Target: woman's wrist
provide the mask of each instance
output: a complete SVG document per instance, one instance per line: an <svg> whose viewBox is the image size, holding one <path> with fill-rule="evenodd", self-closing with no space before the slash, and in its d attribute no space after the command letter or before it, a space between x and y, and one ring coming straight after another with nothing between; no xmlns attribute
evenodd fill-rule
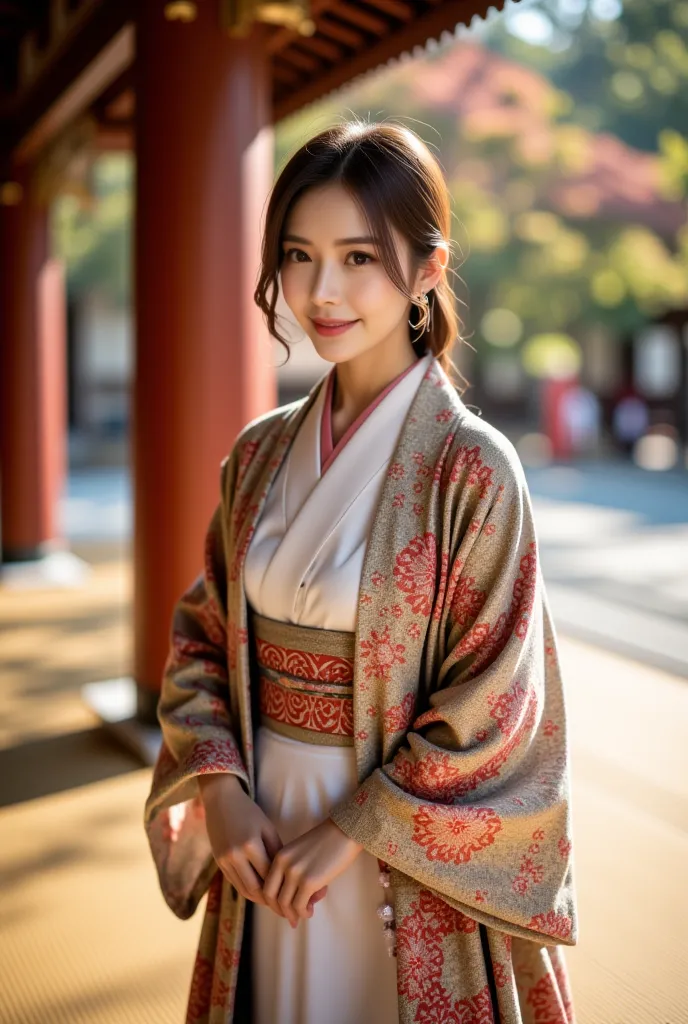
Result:
<svg viewBox="0 0 688 1024"><path fill-rule="evenodd" d="M215 793L219 791L229 794L233 794L239 791L244 791L240 780L236 775L226 772L219 772L197 776L197 782L199 791L202 801L204 802Z"/></svg>
<svg viewBox="0 0 688 1024"><path fill-rule="evenodd" d="M346 834L334 820L331 817L326 819L329 825L336 829L341 836L345 837L347 842L353 850L354 848L359 852L363 850L364 846L353 839Z"/></svg>

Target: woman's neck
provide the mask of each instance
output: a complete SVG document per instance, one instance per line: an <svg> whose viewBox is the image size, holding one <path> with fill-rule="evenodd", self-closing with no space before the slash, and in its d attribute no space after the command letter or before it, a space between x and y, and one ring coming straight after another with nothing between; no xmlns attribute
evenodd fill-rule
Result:
<svg viewBox="0 0 688 1024"><path fill-rule="evenodd" d="M333 440L335 445L349 427L389 384L417 361L417 357L409 341L408 346L398 346L391 352L380 353L377 346L346 362L337 365L332 410L332 426Z"/></svg>

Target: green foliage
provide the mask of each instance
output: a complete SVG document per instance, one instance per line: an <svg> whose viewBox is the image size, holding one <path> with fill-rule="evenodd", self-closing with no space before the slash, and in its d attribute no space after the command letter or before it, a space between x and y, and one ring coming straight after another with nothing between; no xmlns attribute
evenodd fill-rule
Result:
<svg viewBox="0 0 688 1024"><path fill-rule="evenodd" d="M526 8L512 7L503 18L492 21L480 38L486 46L539 71L572 98L571 119L595 131L609 131L634 147L653 152L657 150L659 133L669 128L685 134L688 123L688 0L534 0ZM543 42L527 41L521 35L537 38L537 18Z"/></svg>
<svg viewBox="0 0 688 1024"><path fill-rule="evenodd" d="M66 261L69 295L75 298L96 291L105 296L117 307L127 307L130 301L133 162L129 154L108 154L100 157L94 162L89 196L69 193L61 196L54 205L52 212L53 243L57 254Z"/></svg>

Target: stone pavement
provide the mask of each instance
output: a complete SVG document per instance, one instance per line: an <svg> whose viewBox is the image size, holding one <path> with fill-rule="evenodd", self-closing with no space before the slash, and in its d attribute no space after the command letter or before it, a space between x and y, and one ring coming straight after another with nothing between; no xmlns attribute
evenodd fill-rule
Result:
<svg viewBox="0 0 688 1024"><path fill-rule="evenodd" d="M538 531L542 564L550 599L559 624L570 633L680 675L688 676L688 473L681 471L665 473L647 472L623 461L573 466L556 466L528 472Z"/></svg>
<svg viewBox="0 0 688 1024"><path fill-rule="evenodd" d="M79 689L84 681L127 674L130 656L129 609L131 578L125 542L106 545L83 541L75 549L93 565L91 577L75 589L11 591L0 586L0 781L0 886L0 1024L181 1024L201 916L180 923L166 908L159 893L142 826L142 810L151 775L106 736L80 700ZM561 643L567 682L573 751L575 845L581 924L580 944L568 954L580 1024L685 1024L688 1020L687 938L688 888L683 880L688 856L688 687L684 680L565 636Z"/></svg>

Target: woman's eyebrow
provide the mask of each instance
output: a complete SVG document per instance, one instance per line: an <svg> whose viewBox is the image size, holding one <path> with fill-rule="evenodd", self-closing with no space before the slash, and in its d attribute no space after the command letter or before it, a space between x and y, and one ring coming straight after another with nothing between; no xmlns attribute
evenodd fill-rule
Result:
<svg viewBox="0 0 688 1024"><path fill-rule="evenodd" d="M334 244L338 246L354 244L375 244L375 239L369 235L335 240ZM302 244L312 245L312 241L297 235L287 234L283 236L283 241L298 242Z"/></svg>

